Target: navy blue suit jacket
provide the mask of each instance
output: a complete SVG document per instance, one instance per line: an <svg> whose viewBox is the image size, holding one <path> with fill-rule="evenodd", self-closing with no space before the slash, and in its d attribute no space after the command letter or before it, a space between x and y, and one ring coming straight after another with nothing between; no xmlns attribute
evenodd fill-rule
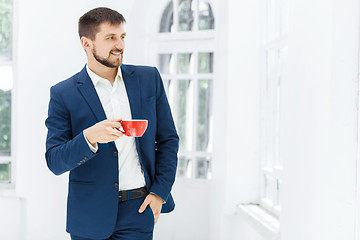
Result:
<svg viewBox="0 0 360 240"><path fill-rule="evenodd" d="M81 72L51 87L48 117L45 122L48 129L46 144L46 159L49 169L57 176L70 170L67 209L67 231L75 235L93 238L105 238L112 234L117 218L118 196L118 154L114 142L103 144L98 144L99 148L97 154L91 151L83 135L83 130L107 118L104 111L94 86L84 66ZM175 205L170 192L175 179L177 161L178 137L160 75L155 67L122 65L122 74L128 96L133 119L148 119L148 127L144 135L140 138L136 138L136 146L142 168L144 173L147 189L163 198L167 202L163 205L162 212L169 212L173 210Z"/></svg>

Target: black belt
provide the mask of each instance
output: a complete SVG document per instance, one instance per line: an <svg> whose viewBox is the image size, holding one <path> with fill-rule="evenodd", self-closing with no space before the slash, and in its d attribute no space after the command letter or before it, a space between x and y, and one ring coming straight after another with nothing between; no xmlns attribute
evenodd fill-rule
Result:
<svg viewBox="0 0 360 240"><path fill-rule="evenodd" d="M119 191L119 201L122 202L129 200L134 199L140 198L146 196L148 193L146 187L142 187L140 188L139 188L131 190L127 190Z"/></svg>

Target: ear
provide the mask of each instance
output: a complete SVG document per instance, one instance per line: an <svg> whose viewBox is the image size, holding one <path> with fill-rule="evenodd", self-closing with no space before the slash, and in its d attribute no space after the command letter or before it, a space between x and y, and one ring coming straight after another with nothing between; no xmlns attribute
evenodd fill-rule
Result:
<svg viewBox="0 0 360 240"><path fill-rule="evenodd" d="M81 44L85 51L86 51L90 50L92 43L92 41L86 37L82 36L84 37L81 37Z"/></svg>

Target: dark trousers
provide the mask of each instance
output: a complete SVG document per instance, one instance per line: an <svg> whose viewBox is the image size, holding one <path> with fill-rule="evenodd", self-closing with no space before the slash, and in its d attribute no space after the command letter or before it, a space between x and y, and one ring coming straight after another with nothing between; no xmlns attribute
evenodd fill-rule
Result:
<svg viewBox="0 0 360 240"><path fill-rule="evenodd" d="M119 202L118 213L116 225L114 231L111 236L103 240L153 240L154 217L153 213L149 205L144 212L140 214L138 210L146 197L136 199L128 200L124 202ZM94 239L84 238L80 236L75 236L71 234L71 240L99 240L101 239Z"/></svg>

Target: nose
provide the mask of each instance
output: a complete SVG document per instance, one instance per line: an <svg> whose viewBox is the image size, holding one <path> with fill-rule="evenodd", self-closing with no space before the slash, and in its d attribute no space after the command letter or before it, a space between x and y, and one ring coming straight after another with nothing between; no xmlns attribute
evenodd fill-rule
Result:
<svg viewBox="0 0 360 240"><path fill-rule="evenodd" d="M125 46L125 43L123 39L119 39L121 40L117 41L116 46L117 49L119 49L123 50Z"/></svg>

